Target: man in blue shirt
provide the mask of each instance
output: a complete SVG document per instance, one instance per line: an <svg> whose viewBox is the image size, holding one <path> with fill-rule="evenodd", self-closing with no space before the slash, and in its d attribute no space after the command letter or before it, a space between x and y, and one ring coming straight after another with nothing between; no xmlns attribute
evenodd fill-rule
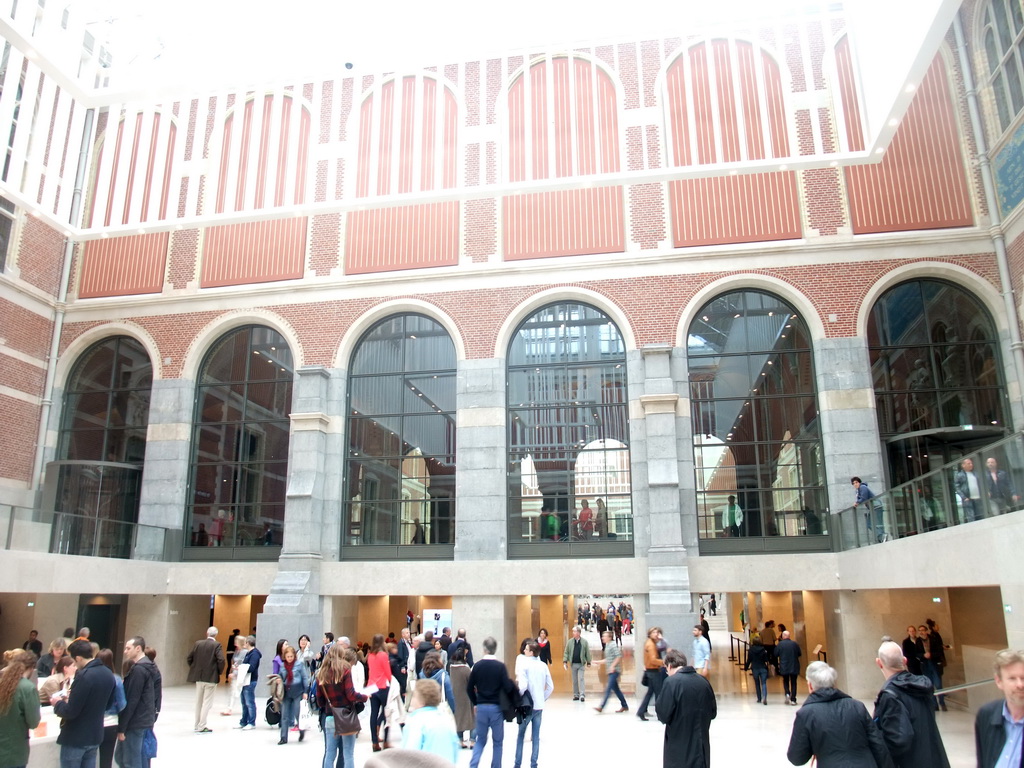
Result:
<svg viewBox="0 0 1024 768"><path fill-rule="evenodd" d="M255 689L259 679L258 673L262 654L256 647L256 638L253 634L246 639L249 649L244 661L249 665L249 678L241 690L242 713L240 722L237 728L244 730L254 730L256 726L256 716Z"/></svg>
<svg viewBox="0 0 1024 768"><path fill-rule="evenodd" d="M706 678L710 676L710 663L711 647L708 639L704 637L702 628L699 624L694 626L693 631L692 657L693 661L693 667L698 674Z"/></svg>
<svg viewBox="0 0 1024 768"><path fill-rule="evenodd" d="M997 686L1004 694L1004 699L990 702L981 707L976 717L975 726L977 761L978 768L1021 768L1024 764L1022 753L1022 742L1024 738L1024 651L1016 651L1007 649L996 654L994 666L994 679Z"/></svg>

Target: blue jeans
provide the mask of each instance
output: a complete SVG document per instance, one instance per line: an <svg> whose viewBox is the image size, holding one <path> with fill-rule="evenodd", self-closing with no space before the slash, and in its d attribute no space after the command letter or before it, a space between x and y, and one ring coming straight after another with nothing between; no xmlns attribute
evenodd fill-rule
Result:
<svg viewBox="0 0 1024 768"><path fill-rule="evenodd" d="M95 768L99 748L99 744L83 747L66 745L61 745L60 752L60 768Z"/></svg>
<svg viewBox="0 0 1024 768"><path fill-rule="evenodd" d="M600 708L604 708L613 692L615 693L620 703L622 708L628 708L627 702L619 686L619 682L620 673L616 671L608 673L608 678L602 700L600 704Z"/></svg>
<svg viewBox="0 0 1024 768"><path fill-rule="evenodd" d="M324 721L325 752L321 768L354 768L354 747L357 734L346 735L339 737L335 735L333 716L327 716ZM339 743L341 748L339 752Z"/></svg>
<svg viewBox="0 0 1024 768"><path fill-rule="evenodd" d="M241 694L242 713L240 722L240 726L251 725L255 726L256 720L255 689L257 683L254 681L242 687Z"/></svg>
<svg viewBox="0 0 1024 768"><path fill-rule="evenodd" d="M497 704L477 704L476 709L476 728L477 736L470 762L470 768L478 768L485 747L488 739L488 730L490 730L493 738L491 768L501 768L501 763L505 721L501 710Z"/></svg>
<svg viewBox="0 0 1024 768"><path fill-rule="evenodd" d="M768 698L767 686L768 672L767 667L753 670L753 675L758 703Z"/></svg>
<svg viewBox="0 0 1024 768"><path fill-rule="evenodd" d="M538 759L540 743L539 735L542 719L543 709L534 709L529 717L523 719L518 728L518 733L515 757L514 768L521 768L524 739L528 724L532 723L532 730L531 737L532 745L531 768L538 768Z"/></svg>
<svg viewBox="0 0 1024 768"><path fill-rule="evenodd" d="M932 683L936 691L942 689L942 682L941 669L930 660L926 659L922 663L923 673ZM936 709L945 704L945 694L933 698Z"/></svg>
<svg viewBox="0 0 1024 768"><path fill-rule="evenodd" d="M297 724L299 713L299 706L301 701L301 697L292 698L287 696L282 699L281 706L280 737L281 741L287 741L289 730L293 725Z"/></svg>
<svg viewBox="0 0 1024 768"><path fill-rule="evenodd" d="M653 698L656 700L659 695L665 677L662 668L646 670L651 683L638 709L638 714L642 713L646 714L648 706Z"/></svg>
<svg viewBox="0 0 1024 768"><path fill-rule="evenodd" d="M145 729L132 729L126 731L124 741L118 741L115 750L115 761L123 768L148 768L149 760L143 757L143 744Z"/></svg>

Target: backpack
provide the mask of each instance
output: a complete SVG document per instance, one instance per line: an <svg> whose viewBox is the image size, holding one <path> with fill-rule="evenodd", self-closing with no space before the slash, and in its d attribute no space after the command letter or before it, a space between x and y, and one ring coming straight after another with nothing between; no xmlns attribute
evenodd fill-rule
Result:
<svg viewBox="0 0 1024 768"><path fill-rule="evenodd" d="M281 714L279 710L276 706L273 697L269 697L267 701L265 712L265 718L267 723L272 726L279 725L281 718Z"/></svg>
<svg viewBox="0 0 1024 768"><path fill-rule="evenodd" d="M317 701L318 683L316 676L313 675L307 693L308 700L307 701L309 708L314 712L319 711L320 708Z"/></svg>

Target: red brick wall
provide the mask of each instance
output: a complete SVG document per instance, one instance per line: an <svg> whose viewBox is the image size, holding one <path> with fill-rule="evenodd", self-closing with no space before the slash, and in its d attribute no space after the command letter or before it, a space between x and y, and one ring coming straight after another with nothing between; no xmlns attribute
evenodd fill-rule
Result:
<svg viewBox="0 0 1024 768"><path fill-rule="evenodd" d="M21 279L27 283L54 297L58 294L64 251L64 238L62 234L34 217L29 216L24 219L17 261Z"/></svg>

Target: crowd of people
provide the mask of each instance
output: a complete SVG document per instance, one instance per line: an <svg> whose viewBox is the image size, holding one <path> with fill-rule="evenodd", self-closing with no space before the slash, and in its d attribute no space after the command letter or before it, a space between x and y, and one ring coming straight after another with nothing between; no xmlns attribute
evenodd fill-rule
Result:
<svg viewBox="0 0 1024 768"><path fill-rule="evenodd" d="M267 679L272 690L265 717L279 726L282 746L296 730L300 742L312 726L323 732L323 768L354 768L355 740L361 729L359 714L368 703L372 752L412 750L449 764L457 762L460 749L471 749L470 768L478 768L490 743L492 768L501 768L506 722L517 721L514 768L522 768L527 732L531 739L530 768L539 768L543 711L555 688L549 668L554 657L547 629L521 641L512 674L497 656L498 642L491 636L481 641L483 656L476 660L465 629L412 635L408 625L398 636L378 634L361 645L326 632L318 652L306 634L295 643L279 640ZM814 759L818 766L950 766L935 717L946 701L937 695L946 649L935 621L909 627L902 644L885 637L875 659L884 681L870 715L864 705L837 688L837 670L818 660L805 669L808 697L799 705L796 692L802 651L785 627L770 620L752 632L746 668L753 674L758 703L768 704L767 679L772 670L783 678L784 702L797 708L786 757L796 766ZM0 768L23 766L29 761L28 733L38 725L45 706L62 719L58 739L61 766L147 768L157 749L155 728L162 702L162 681L155 653L139 636L125 641L121 675L113 669L113 652L90 641L88 627L51 642L45 652L35 632L22 648L6 652L0 678ZM668 644L660 627L650 628L643 649L645 694L635 714L646 721L650 705L664 729L663 761L666 768L710 765L710 726L718 711L710 676L711 652L706 620L693 627L689 654ZM207 721L222 674L230 681L224 716L241 704L240 730L256 729L255 690L263 657L254 636L233 632L226 655L212 626L188 653L189 681L196 684L195 733L212 733ZM978 767L1020 766L1024 721L1024 651L1005 650L995 656L994 681L1005 697L980 708L975 725ZM612 630L603 630L603 658L594 659L582 625L573 626L561 658L572 679L574 701L585 701L584 671L593 664L605 664L608 677L597 713L602 713L613 695L619 702L618 714L630 711L620 685L623 655ZM384 756L370 768L397 764Z"/></svg>

